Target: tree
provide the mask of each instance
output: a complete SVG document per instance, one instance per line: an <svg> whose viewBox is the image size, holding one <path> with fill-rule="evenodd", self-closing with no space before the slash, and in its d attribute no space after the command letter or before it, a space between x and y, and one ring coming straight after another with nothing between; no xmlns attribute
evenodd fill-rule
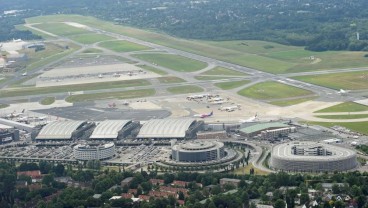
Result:
<svg viewBox="0 0 368 208"><path fill-rule="evenodd" d="M282 199L280 199L276 200L276 202L274 204L274 208L285 208L286 204Z"/></svg>
<svg viewBox="0 0 368 208"><path fill-rule="evenodd" d="M300 204L305 204L309 202L309 197L308 193L302 193L300 196Z"/></svg>
<svg viewBox="0 0 368 208"><path fill-rule="evenodd" d="M44 174L48 174L51 169L51 165L46 161L42 160L39 162L39 168L41 173Z"/></svg>
<svg viewBox="0 0 368 208"><path fill-rule="evenodd" d="M64 174L65 169L64 165L60 164L57 164L53 169L53 171L57 177L63 176Z"/></svg>
<svg viewBox="0 0 368 208"><path fill-rule="evenodd" d="M244 208L248 208L249 206L249 196L247 192L245 191L244 191L241 196L241 198L243 205Z"/></svg>
<svg viewBox="0 0 368 208"><path fill-rule="evenodd" d="M51 185L54 180L54 178L52 174L48 174L44 176L42 180L42 184L44 184L48 186L52 186Z"/></svg>

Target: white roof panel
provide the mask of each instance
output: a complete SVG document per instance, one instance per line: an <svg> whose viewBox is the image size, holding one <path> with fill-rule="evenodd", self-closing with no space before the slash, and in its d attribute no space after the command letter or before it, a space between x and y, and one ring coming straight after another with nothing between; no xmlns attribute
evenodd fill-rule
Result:
<svg viewBox="0 0 368 208"><path fill-rule="evenodd" d="M72 135L72 133L86 121L56 121L50 123L43 127L36 138L37 139L71 139Z"/></svg>
<svg viewBox="0 0 368 208"><path fill-rule="evenodd" d="M192 124L196 120L194 119L154 119L146 122L142 127L137 137L138 138L184 138L188 129Z"/></svg>
<svg viewBox="0 0 368 208"><path fill-rule="evenodd" d="M94 130L90 138L93 139L113 139L118 137L118 132L125 126L132 121L128 120L107 120L105 121L100 122Z"/></svg>

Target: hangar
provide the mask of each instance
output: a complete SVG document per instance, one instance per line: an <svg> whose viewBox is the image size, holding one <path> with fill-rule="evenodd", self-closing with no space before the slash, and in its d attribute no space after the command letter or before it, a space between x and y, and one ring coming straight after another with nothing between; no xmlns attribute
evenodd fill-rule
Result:
<svg viewBox="0 0 368 208"><path fill-rule="evenodd" d="M77 138L83 135L84 131L85 131L94 126L94 123L89 123L85 121L56 121L50 123L43 127L36 138L36 140L68 140Z"/></svg>
<svg viewBox="0 0 368 208"><path fill-rule="evenodd" d="M172 118L168 119L156 119L150 120L143 124L136 138L141 138L174 139L184 139L195 138L197 132L203 128L204 122L202 121L197 121L194 119L175 119Z"/></svg>
<svg viewBox="0 0 368 208"><path fill-rule="evenodd" d="M90 139L107 139L105 140L121 139L131 134L132 130L138 127L140 123L135 123L130 120L108 120L98 123L91 136L90 135Z"/></svg>

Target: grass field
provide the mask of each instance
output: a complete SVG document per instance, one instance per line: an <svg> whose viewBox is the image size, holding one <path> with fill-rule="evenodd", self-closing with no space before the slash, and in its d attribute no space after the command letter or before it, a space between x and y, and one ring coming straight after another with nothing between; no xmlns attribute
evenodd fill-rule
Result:
<svg viewBox="0 0 368 208"><path fill-rule="evenodd" d="M100 43L99 46L103 47L104 48L112 50L116 52L130 52L134 51L147 50L151 48L145 46L130 42L121 40L116 40L118 41L109 41Z"/></svg>
<svg viewBox="0 0 368 208"><path fill-rule="evenodd" d="M27 30L33 33L34 34L41 36L44 39L55 39L55 37L48 35L45 33L29 28L23 25L15 25L15 28L18 30L27 31Z"/></svg>
<svg viewBox="0 0 368 208"><path fill-rule="evenodd" d="M209 70L202 73L200 74L203 75L217 75L234 76L245 76L248 74L240 72L226 68L222 67L216 67L214 68Z"/></svg>
<svg viewBox="0 0 368 208"><path fill-rule="evenodd" d="M202 92L204 91L201 87L193 85L183 85L185 86L171 87L167 88L167 91L173 94L180 94L193 93Z"/></svg>
<svg viewBox="0 0 368 208"><path fill-rule="evenodd" d="M157 78L160 82L161 83L178 83L187 82L183 79L178 77L170 76L166 76L168 77L161 77Z"/></svg>
<svg viewBox="0 0 368 208"><path fill-rule="evenodd" d="M0 109L5 108L9 106L8 104L1 104L0 102Z"/></svg>
<svg viewBox="0 0 368 208"><path fill-rule="evenodd" d="M327 87L338 90L341 89L355 90L364 89L368 89L368 72L366 71L358 71L356 72L336 73L332 74L316 75L303 76L293 77L293 79L296 79L305 82Z"/></svg>
<svg viewBox="0 0 368 208"><path fill-rule="evenodd" d="M317 113L323 113L340 112L355 112L368 111L368 106L363 105L353 102L347 102L343 103L333 106L314 112Z"/></svg>
<svg viewBox="0 0 368 208"><path fill-rule="evenodd" d="M89 48L81 52L86 54L93 53L101 53L103 52L99 49L95 48Z"/></svg>
<svg viewBox="0 0 368 208"><path fill-rule="evenodd" d="M45 105L50 105L54 103L55 101L55 97L47 97L43 98L40 102L40 104Z"/></svg>
<svg viewBox="0 0 368 208"><path fill-rule="evenodd" d="M150 85L149 81L143 80L123 80L125 81L106 82L88 83L84 84L66 85L62 86L40 87L33 87L13 89L6 89L0 91L0 97L9 97L22 96L53 93L80 91L106 89L121 88L139 86L143 86Z"/></svg>
<svg viewBox="0 0 368 208"><path fill-rule="evenodd" d="M336 125L345 127L352 130L353 131L358 132L363 134L368 135L368 130L367 125L368 127L368 122L334 122L336 123L330 122L306 122L307 124L318 125L326 127L331 127Z"/></svg>
<svg viewBox="0 0 368 208"><path fill-rule="evenodd" d="M242 80L240 81L224 82L219 83L215 83L214 85L224 90L227 90L237 88L249 83L250 83L250 80Z"/></svg>
<svg viewBox="0 0 368 208"><path fill-rule="evenodd" d="M140 65L139 67L143 69L147 70L160 75L165 75L169 74L167 72L156 68L151 66L145 65Z"/></svg>
<svg viewBox="0 0 368 208"><path fill-rule="evenodd" d="M303 47L287 46L269 42L259 41L240 40L234 41L197 41L174 38L166 35L143 30L119 25L90 17L85 17L77 15L55 15L51 16L40 16L26 19L27 23L67 21L76 22L98 28L108 31L133 37L150 42L158 44L217 59L230 62L241 65L254 68L273 73L291 73L295 72L319 70L339 68L361 67L368 66L368 59L363 57L366 52L351 52L347 51L329 52L316 52L306 51ZM309 56L314 56L316 60L311 60Z"/></svg>
<svg viewBox="0 0 368 208"><path fill-rule="evenodd" d="M162 66L175 71L182 72L192 72L200 70L206 67L207 65L206 63L198 61L184 57L176 55L168 54L155 54L151 53L153 54L141 54L133 55L136 57L142 60Z"/></svg>
<svg viewBox="0 0 368 208"><path fill-rule="evenodd" d="M126 99L144 97L151 96L155 94L155 90L153 89L145 89L143 90L134 90L117 92L103 93L86 94L76 95L72 95L66 98L66 101L72 103L78 102L91 101L105 99Z"/></svg>
<svg viewBox="0 0 368 208"><path fill-rule="evenodd" d="M229 78L233 78L235 77L231 77L215 76L195 76L194 78L198 80L217 80Z"/></svg>
<svg viewBox="0 0 368 208"><path fill-rule="evenodd" d="M55 43L50 43L46 44L46 49L41 51L36 52L33 50L29 49L25 49L21 51L26 53L28 57L27 65L26 67L26 71L32 70L41 67L58 60L70 54L79 49L80 49L80 47L76 45L71 43L59 42L53 42ZM65 46L68 46L68 49L65 49Z"/></svg>
<svg viewBox="0 0 368 208"><path fill-rule="evenodd" d="M111 40L113 39L112 37L100 34L95 34L91 33L93 34L85 34L69 36L69 38L77 42L84 44L91 44L103 41Z"/></svg>
<svg viewBox="0 0 368 208"><path fill-rule="evenodd" d="M62 36L66 36L66 37L74 35L89 34L95 34L91 32L84 29L79 28L68 25L64 23L58 23L52 22L54 23L44 23L33 25L33 27L43 30L56 35Z"/></svg>
<svg viewBox="0 0 368 208"><path fill-rule="evenodd" d="M280 99L293 97L304 96L312 95L313 93L310 91L299 88L277 82L269 81L267 82L258 83L247 88L241 90L237 93L240 95L251 98L264 100L275 99Z"/></svg>
<svg viewBox="0 0 368 208"><path fill-rule="evenodd" d="M347 115L318 115L314 117L329 119L353 119L368 118L368 114L351 114Z"/></svg>
<svg viewBox="0 0 368 208"><path fill-rule="evenodd" d="M294 105L308 101L312 100L316 98L315 96L311 96L311 97L295 99L287 100L275 101L269 102L270 104L282 107Z"/></svg>

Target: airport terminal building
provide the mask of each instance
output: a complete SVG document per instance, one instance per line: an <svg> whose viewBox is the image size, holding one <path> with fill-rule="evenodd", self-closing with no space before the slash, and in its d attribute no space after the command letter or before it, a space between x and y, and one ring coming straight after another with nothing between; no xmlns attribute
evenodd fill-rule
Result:
<svg viewBox="0 0 368 208"><path fill-rule="evenodd" d="M188 142L175 145L172 148L172 159L178 162L204 162L208 161L219 160L226 156L226 155L224 147L224 143L215 141L190 141L192 142Z"/></svg>
<svg viewBox="0 0 368 208"><path fill-rule="evenodd" d="M90 137L90 139L95 140L119 140L127 137L132 134L132 131L137 128L139 128L139 123L137 122L133 122L130 120L107 120L105 121L99 122L96 127L93 131Z"/></svg>
<svg viewBox="0 0 368 208"><path fill-rule="evenodd" d="M58 140L70 140L78 138L82 136L86 130L90 129L90 128L94 127L94 123L90 123L85 121L56 121L50 123L43 127L39 133L36 138L37 141Z"/></svg>
<svg viewBox="0 0 368 208"><path fill-rule="evenodd" d="M171 119L153 119L148 121L144 123L139 132L136 138L143 139L192 139L196 138L196 135L198 131L203 129L204 121L197 121L194 119L175 119L169 118Z"/></svg>
<svg viewBox="0 0 368 208"><path fill-rule="evenodd" d="M352 150L345 148L331 145L323 143L311 142L291 142L287 143L284 143L274 146L271 153L270 164L269 164L272 169L277 170L297 172L321 172L344 171L350 170L356 168L358 165L356 152Z"/></svg>
<svg viewBox="0 0 368 208"><path fill-rule="evenodd" d="M115 144L113 143L108 143L102 145L96 146L92 146L83 144L79 144L75 146L74 145L73 151L75 159L78 160L86 161L91 160L100 160L109 159L115 156Z"/></svg>

